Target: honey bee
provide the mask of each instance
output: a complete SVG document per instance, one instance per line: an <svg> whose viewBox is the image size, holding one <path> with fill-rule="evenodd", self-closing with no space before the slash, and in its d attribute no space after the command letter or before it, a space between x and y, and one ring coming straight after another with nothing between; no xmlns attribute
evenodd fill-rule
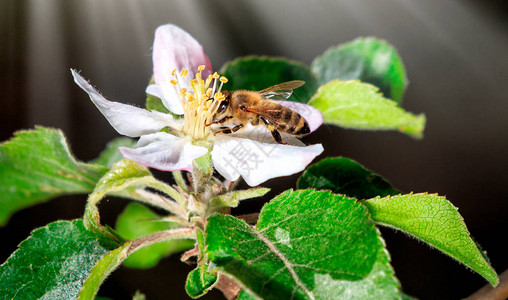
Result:
<svg viewBox="0 0 508 300"><path fill-rule="evenodd" d="M213 134L228 134L236 132L244 127L248 122L254 126L263 125L270 131L272 136L277 143L284 144L280 132L283 132L298 137L305 135L311 132L309 125L305 118L294 110L279 103L274 100L285 100L291 96L292 90L302 86L305 82L300 80L296 80L275 85L257 92L253 91L241 90L232 92L224 91L225 100L221 101L211 123L206 125L218 124L222 127ZM292 107L298 107L297 103Z"/></svg>

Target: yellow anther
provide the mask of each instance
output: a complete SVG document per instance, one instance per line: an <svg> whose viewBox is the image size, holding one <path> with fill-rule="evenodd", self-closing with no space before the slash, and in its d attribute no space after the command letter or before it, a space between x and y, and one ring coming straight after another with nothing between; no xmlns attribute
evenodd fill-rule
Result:
<svg viewBox="0 0 508 300"><path fill-rule="evenodd" d="M183 69L181 72L180 76L183 78L185 78L188 74L189 73L188 69Z"/></svg>
<svg viewBox="0 0 508 300"><path fill-rule="evenodd" d="M202 65L198 66L198 71L203 71L205 69L205 65Z"/></svg>
<svg viewBox="0 0 508 300"><path fill-rule="evenodd" d="M191 81L190 79L190 84L193 90L196 91L197 89L196 84L197 86L197 81L196 79L192 79Z"/></svg>
<svg viewBox="0 0 508 300"><path fill-rule="evenodd" d="M170 81L173 85L177 85L178 83L176 80L172 79Z"/></svg>
<svg viewBox="0 0 508 300"><path fill-rule="evenodd" d="M212 92L212 89L210 88L208 88L206 92L207 99L208 98L209 98Z"/></svg>
<svg viewBox="0 0 508 300"><path fill-rule="evenodd" d="M186 94L187 90L186 88L182 88L180 91L180 94L183 96Z"/></svg>
<svg viewBox="0 0 508 300"><path fill-rule="evenodd" d="M221 93L219 93L221 92L217 93L214 95L214 99L217 101L221 101L225 100L225 96Z"/></svg>
<svg viewBox="0 0 508 300"><path fill-rule="evenodd" d="M225 77L224 76L220 77L221 84L222 83L227 83L228 81L229 80Z"/></svg>
<svg viewBox="0 0 508 300"><path fill-rule="evenodd" d="M215 71L213 75L212 75L214 79L217 79L221 76L216 72Z"/></svg>
<svg viewBox="0 0 508 300"><path fill-rule="evenodd" d="M176 67L175 69L172 70L171 75L174 76L175 76L175 75L177 71Z"/></svg>

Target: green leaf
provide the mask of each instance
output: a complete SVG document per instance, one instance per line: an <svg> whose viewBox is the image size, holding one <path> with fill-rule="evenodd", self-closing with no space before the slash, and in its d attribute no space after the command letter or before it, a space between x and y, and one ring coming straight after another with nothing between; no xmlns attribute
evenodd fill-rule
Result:
<svg viewBox="0 0 508 300"><path fill-rule="evenodd" d="M315 292L321 289L316 279L318 275L328 275L335 280L359 280L367 276L372 269L379 250L382 246L375 228L368 216L367 210L353 199L340 195L334 195L327 191L300 190L295 192L290 190L283 193L264 206L260 214L259 223L253 228L244 222L231 216L215 215L210 218L206 230L207 253L220 272L224 272L241 283L243 287L265 299L312 299Z"/></svg>
<svg viewBox="0 0 508 300"><path fill-rule="evenodd" d="M15 132L14 138L0 145L0 226L5 225L12 214L18 210L44 202L61 195L70 194L83 194L91 192L99 180L108 169L99 165L87 164L77 161L70 152L65 138L60 130L38 127L33 130Z"/></svg>
<svg viewBox="0 0 508 300"><path fill-rule="evenodd" d="M323 115L325 123L332 124L347 128L374 130L397 130L416 138L421 138L425 124L425 116L422 114L418 115L414 115L405 111L397 106L396 102L390 100L383 97L378 93L378 89L374 86L356 81L342 81L334 80L320 87L318 91L308 103L321 111Z"/></svg>
<svg viewBox="0 0 508 300"><path fill-rule="evenodd" d="M240 201L253 198L260 197L268 193L271 190L268 188L251 188L246 190L237 190L220 195L214 197L210 200L208 208L208 212L217 212L220 208L231 207L237 207Z"/></svg>
<svg viewBox="0 0 508 300"><path fill-rule="evenodd" d="M335 280L329 275L315 274L316 286L317 287L314 291L314 295L316 299L357 299L361 300L393 299L413 299L410 297L406 297L400 290L400 284L396 277L393 269L390 264L390 257L388 251L386 250L384 240L379 237L383 245L378 252L376 261L371 271L368 276L360 280L355 281L341 280ZM258 299L256 296L243 289L236 300L251 300Z"/></svg>
<svg viewBox="0 0 508 300"><path fill-rule="evenodd" d="M225 64L220 71L229 81L224 87L225 90L233 91L242 89L247 90L258 91L280 83L295 80L302 80L306 82L304 86L294 90L293 94L288 100L293 101L307 103L314 94L318 87L317 79L311 72L309 67L299 62L287 60L283 58L249 56L234 60Z"/></svg>
<svg viewBox="0 0 508 300"><path fill-rule="evenodd" d="M210 273L203 267L199 266L190 272L187 277L185 288L187 293L191 298L196 299L205 295L208 291L212 289L217 281L218 277L217 274Z"/></svg>
<svg viewBox="0 0 508 300"><path fill-rule="evenodd" d="M462 218L455 207L444 197L433 194L412 194L370 199L364 203L371 213L371 218L379 224L401 230L425 242L462 263L488 280L493 286L497 285L499 280L497 274L484 257L472 239Z"/></svg>
<svg viewBox="0 0 508 300"><path fill-rule="evenodd" d="M135 190L135 187L149 187L157 189L164 192L175 199L181 202L186 200L175 190L169 186L155 179L148 170L147 168L133 161L124 159L114 164L111 170L106 173L100 180L93 192L89 197L85 210L84 223L88 229L100 232L108 233L106 229L100 224L100 218L97 206L101 199L108 195L113 195L125 197L147 203L168 211L175 211L177 204L172 201L164 201L160 200L156 201L144 198Z"/></svg>
<svg viewBox="0 0 508 300"><path fill-rule="evenodd" d="M359 199L366 199L378 196L383 196L399 194L400 192L396 190L385 180L380 176L365 168L355 161L344 157L336 157L334 158L326 158L308 167L298 180L297 185L298 189L314 188L320 190L330 190L336 194L342 194Z"/></svg>
<svg viewBox="0 0 508 300"><path fill-rule="evenodd" d="M119 247L115 241L106 235L86 230L81 219L72 221L58 221L33 231L30 237L21 243L18 248L0 268L0 294L6 299L37 299L41 298L48 299L76 299L85 281L96 264L111 251Z"/></svg>
<svg viewBox="0 0 508 300"><path fill-rule="evenodd" d="M125 185L133 180L152 176L148 169L140 164L128 159L123 159L113 165L112 169L105 174L100 180L94 190L94 195L99 193L104 194L108 192L119 191L123 189Z"/></svg>
<svg viewBox="0 0 508 300"><path fill-rule="evenodd" d="M257 297L245 290L242 290L239 294L236 300L255 300L260 299Z"/></svg>
<svg viewBox="0 0 508 300"><path fill-rule="evenodd" d="M330 299L332 294L337 299L356 299L360 300L395 299L402 299L402 294L400 290L400 284L396 277L393 269L390 264L390 257L388 252L384 246L384 240L380 237L383 247L379 249L376 261L371 271L368 276L358 281L334 280L330 275L324 274L317 274L315 277L317 289L315 291L316 299Z"/></svg>
<svg viewBox="0 0 508 300"><path fill-rule="evenodd" d="M161 217L146 206L138 203L129 203L122 213L118 216L115 227L118 233L124 238L130 240L134 240L140 237L153 233L169 229L178 228L178 224L167 222L161 222ZM164 257L193 247L194 243L190 240L173 240L150 245L135 252L124 261L125 266L134 268L145 269L153 267Z"/></svg>
<svg viewBox="0 0 508 300"><path fill-rule="evenodd" d="M91 195L89 196L85 210L84 221L86 228L99 232L107 233L100 223L100 216L97 206L101 199L108 194L119 193L127 189L126 195L130 193L130 194L134 195L134 190L132 187L136 185L141 185L146 179L151 177L150 172L143 166L133 161L124 159L114 164L111 170L106 173L100 180Z"/></svg>
<svg viewBox="0 0 508 300"><path fill-rule="evenodd" d="M135 147L136 143L134 140L127 138L116 138L107 144L106 149L101 153L99 157L91 162L92 163L102 165L108 168L108 169L112 168L113 164L117 162L123 158L122 154L118 150L119 147L128 147L132 148Z"/></svg>
<svg viewBox="0 0 508 300"><path fill-rule="evenodd" d="M97 293L101 285L104 281L122 262L127 256L129 250L132 243L130 242L118 248L103 256L92 269L90 274L86 280L81 291L80 291L78 299L81 300L93 299Z"/></svg>
<svg viewBox="0 0 508 300"><path fill-rule="evenodd" d="M404 293L402 293L402 300L417 300L417 298L411 296Z"/></svg>
<svg viewBox="0 0 508 300"><path fill-rule="evenodd" d="M208 271L209 267L209 264L206 252L205 251L206 245L205 241L204 232L197 227L195 231L196 235L196 245L199 251L198 258L198 264L196 268L188 274L185 287L188 295L192 298L198 298L204 295L215 286L215 284L218 280L218 276L217 272L212 272Z"/></svg>
<svg viewBox="0 0 508 300"><path fill-rule="evenodd" d="M209 177L213 172L213 168L212 157L209 151L208 153L199 157L194 160L195 165L198 167L204 177Z"/></svg>
<svg viewBox="0 0 508 300"><path fill-rule="evenodd" d="M138 290L135 293L135 294L132 299L133 300L146 300L146 296Z"/></svg>
<svg viewBox="0 0 508 300"><path fill-rule="evenodd" d="M385 41L370 37L368 38L359 38L347 43L329 49L322 55L314 59L311 66L312 70L321 80L320 84L324 84L336 79L344 81L357 79L371 84L377 86L386 97L392 99L401 104L403 94L407 85L407 79L405 69L403 65L402 60L395 49Z"/></svg>

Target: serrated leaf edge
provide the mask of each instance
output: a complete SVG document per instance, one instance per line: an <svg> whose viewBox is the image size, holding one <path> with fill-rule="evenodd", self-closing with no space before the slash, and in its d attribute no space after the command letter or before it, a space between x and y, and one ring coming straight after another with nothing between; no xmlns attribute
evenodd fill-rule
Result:
<svg viewBox="0 0 508 300"><path fill-rule="evenodd" d="M453 259L470 270L478 274L486 279L491 283L494 287L498 285L499 281L499 277L493 268L490 264L485 258L482 254L482 250L478 248L478 245L474 241L461 214L458 212L458 208L451 203L445 196L441 196L437 193L430 193L426 192L420 193L414 193L412 192L408 194L402 194L390 196L382 197L377 197L369 199L362 201L366 202L370 200L377 200L388 199L392 197L403 196L423 195L424 196L436 196L442 201L446 202L452 206L455 209L463 224L468 237L473 243L475 246L481 261L483 261L496 275L495 281L491 281L455 257L448 253L438 248L426 241L416 236L411 233L406 231L391 224L386 223L372 220L377 224L397 230L402 232L424 243Z"/></svg>

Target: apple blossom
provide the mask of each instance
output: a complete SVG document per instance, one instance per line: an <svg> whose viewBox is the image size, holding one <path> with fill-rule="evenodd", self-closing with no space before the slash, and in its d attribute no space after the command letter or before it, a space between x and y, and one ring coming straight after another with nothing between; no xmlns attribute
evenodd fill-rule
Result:
<svg viewBox="0 0 508 300"><path fill-rule="evenodd" d="M213 72L208 58L203 51L202 46L189 34L175 25L163 25L156 29L153 50L153 65L154 83L147 87L146 92L161 99L163 104L173 115L155 111L150 111L133 106L107 100L76 71L72 70L75 82L88 93L92 101L115 129L121 134L131 137L140 137L136 148L119 148L124 157L133 160L146 166L166 171L184 170L192 172L194 160L210 153L214 168L225 178L232 181L237 180L240 176L252 187L272 178L289 175L302 171L323 149L321 144L306 146L294 136L284 135L284 140L289 144L277 144L267 129L262 126L249 126L233 134L214 134L213 127L209 125L224 96L221 91L227 79ZM312 131L322 124L322 117L319 111L305 104L290 102L280 102L303 115Z"/></svg>

